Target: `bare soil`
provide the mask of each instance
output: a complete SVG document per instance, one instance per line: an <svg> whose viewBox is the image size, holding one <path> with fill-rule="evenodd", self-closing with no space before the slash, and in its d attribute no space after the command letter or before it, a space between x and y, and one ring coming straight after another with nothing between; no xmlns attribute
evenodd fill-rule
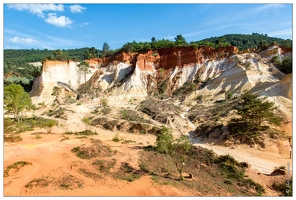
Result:
<svg viewBox="0 0 296 200"><path fill-rule="evenodd" d="M52 129L52 133L47 133L46 129L36 129L31 131L19 133L23 140L15 143L8 142L4 142L4 171L9 166L19 161L25 161L32 164L21 167L17 170L10 170L7 177L4 177L4 196L235 196L238 194L227 190L219 186L209 187L211 181L208 177L204 177L202 171L197 171L193 179L186 182L186 184L179 184L179 181L175 180L166 181L163 177L152 175L148 173L143 173L132 181L124 180L113 175L122 167L122 163L127 163L134 171L141 170L139 166L143 161L143 155L147 157L147 152L143 154L145 146L154 144L156 136L151 134L127 133L107 130L96 127L92 127L92 131L96 131L98 135L84 137L75 135L71 135L63 134L67 131L71 131L76 132L85 130L85 126L80 119L90 116L89 113L95 109L96 102L78 106L73 104L66 106L67 110L72 110L76 111L67 115L67 120L57 119L60 124ZM251 167L247 170L246 174L255 181L263 185L266 191L265 196L278 196L282 194L271 189L271 186L274 181L284 181L288 175L272 176L265 175L275 168L281 166L286 166L287 162L292 163L290 159L274 153L270 154L262 150L237 147L233 148L204 144L199 144L207 148L212 149L217 153L224 154L228 153L240 161L245 161L250 163ZM73 150L78 147L84 149L85 154L92 155L90 158L84 159L77 156ZM150 156L150 160L146 160L147 165L154 164L162 161ZM204 186L198 189L190 184L195 182L202 183ZM117 134L122 141L118 142L111 141ZM40 115L47 110L36 111L35 115ZM176 172L172 172L172 177L177 177ZM101 141L100 145L94 143L93 141ZM107 164L103 166L97 165L102 162ZM105 149L101 154L100 149ZM124 175L128 175L123 173L116 176ZM37 133L41 138L36 137ZM109 153L106 149L111 149ZM265 172L264 167L268 168ZM189 168L186 173L190 172Z"/></svg>

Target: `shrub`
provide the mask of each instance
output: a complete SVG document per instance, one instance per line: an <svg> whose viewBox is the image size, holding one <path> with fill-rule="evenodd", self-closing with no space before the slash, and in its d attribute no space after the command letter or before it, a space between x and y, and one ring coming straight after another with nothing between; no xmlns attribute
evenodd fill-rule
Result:
<svg viewBox="0 0 296 200"><path fill-rule="evenodd" d="M255 180L250 179L246 179L243 181L244 185L248 186L252 188L255 188L256 191L259 196L262 196L263 193L265 193L265 190L263 186L255 182L253 181Z"/></svg>
<svg viewBox="0 0 296 200"><path fill-rule="evenodd" d="M50 119L46 121L45 121L43 125L47 128L47 132L50 133L51 133L52 127L57 125L57 121Z"/></svg>
<svg viewBox="0 0 296 200"><path fill-rule="evenodd" d="M180 180L182 181L184 180L183 173L184 168L186 163L188 159L187 153L188 153L192 145L192 144L187 137L183 135L176 139L175 140L173 136L171 130L164 126L163 126L160 133L157 135L156 142L156 149L158 152L167 154L173 159L176 168L179 173Z"/></svg>
<svg viewBox="0 0 296 200"><path fill-rule="evenodd" d="M4 142L17 142L22 141L22 139L20 135L16 134L8 135L8 137L5 133L4 135Z"/></svg>
<svg viewBox="0 0 296 200"><path fill-rule="evenodd" d="M122 165L121 166L119 170L115 175L117 177L123 180L128 180L126 181L133 182L135 180L140 178L141 176L141 171L139 170L135 170L132 166L131 167L128 163L124 162L120 164Z"/></svg>
<svg viewBox="0 0 296 200"><path fill-rule="evenodd" d="M96 161L92 163L92 165L97 166L100 172L107 173L109 173L111 168L114 167L114 166L116 163L115 159L111 161L101 160L96 160Z"/></svg>
<svg viewBox="0 0 296 200"><path fill-rule="evenodd" d="M103 107L109 106L108 105L108 100L105 98L104 98L100 100L101 103Z"/></svg>
<svg viewBox="0 0 296 200"><path fill-rule="evenodd" d="M17 172L19 169L19 168L24 166L25 165L30 165L31 163L24 161L18 161L13 164L8 166L4 171L4 177L8 177L9 176L9 172L11 169L15 169Z"/></svg>
<svg viewBox="0 0 296 200"><path fill-rule="evenodd" d="M246 68L250 68L251 64L252 63L248 61L244 63L244 67Z"/></svg>
<svg viewBox="0 0 296 200"><path fill-rule="evenodd" d="M36 134L35 138L37 139L41 139L43 137L39 134Z"/></svg>
<svg viewBox="0 0 296 200"><path fill-rule="evenodd" d="M121 141L120 140L119 135L117 132L116 134L112 139L112 141L117 142Z"/></svg>
<svg viewBox="0 0 296 200"><path fill-rule="evenodd" d="M139 165L140 168L143 172L148 173L150 172L145 163L141 162Z"/></svg>
<svg viewBox="0 0 296 200"><path fill-rule="evenodd" d="M286 181L285 182L279 183L274 182L272 186L273 189L278 191L282 193L283 196L292 196L293 192L292 191L293 187L292 186L292 179Z"/></svg>
<svg viewBox="0 0 296 200"><path fill-rule="evenodd" d="M66 132L63 134L72 135L82 135L86 136L91 135L98 135L98 133L96 132L91 131L87 130L79 132Z"/></svg>
<svg viewBox="0 0 296 200"><path fill-rule="evenodd" d="M34 186L38 187L37 186L43 187L47 187L48 185L48 181L42 177L43 178L35 179L34 179L24 186L27 188L33 188Z"/></svg>

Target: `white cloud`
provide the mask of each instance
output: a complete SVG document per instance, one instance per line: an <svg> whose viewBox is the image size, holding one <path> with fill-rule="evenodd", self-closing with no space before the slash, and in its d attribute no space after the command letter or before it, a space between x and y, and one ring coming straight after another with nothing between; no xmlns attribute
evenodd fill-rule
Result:
<svg viewBox="0 0 296 200"><path fill-rule="evenodd" d="M85 22L85 23L80 24L80 28L81 27L89 25L89 22Z"/></svg>
<svg viewBox="0 0 296 200"><path fill-rule="evenodd" d="M255 10L257 11L261 11L275 8L280 8L285 7L281 4L270 4L262 6L256 8Z"/></svg>
<svg viewBox="0 0 296 200"><path fill-rule="evenodd" d="M17 46L13 46L7 45L6 44L5 49L19 49L21 48Z"/></svg>
<svg viewBox="0 0 296 200"><path fill-rule="evenodd" d="M171 40L175 38L176 37L172 36L169 35L167 36L163 39Z"/></svg>
<svg viewBox="0 0 296 200"><path fill-rule="evenodd" d="M6 33L17 36L26 37L28 38L33 36L26 34L25 34L21 32L9 29L5 28L4 29L4 33Z"/></svg>
<svg viewBox="0 0 296 200"><path fill-rule="evenodd" d="M277 36L286 36L290 38L292 38L292 29L284 29L286 30L281 30L272 32L267 35L274 37Z"/></svg>
<svg viewBox="0 0 296 200"><path fill-rule="evenodd" d="M61 4L26 4L8 4L8 8L9 8L21 11L26 10L33 14L35 14L39 16L40 17L44 18L44 11L64 11L64 6Z"/></svg>
<svg viewBox="0 0 296 200"><path fill-rule="evenodd" d="M10 41L14 43L28 44L37 43L38 41L31 38L26 38L14 37L9 40Z"/></svg>
<svg viewBox="0 0 296 200"><path fill-rule="evenodd" d="M65 16L62 16L58 17L57 18L56 13L49 13L47 18L45 20L47 23L52 24L59 27L70 27L71 23L72 25L72 20L69 20L71 19Z"/></svg>
<svg viewBox="0 0 296 200"><path fill-rule="evenodd" d="M87 8L79 5L71 5L70 7L70 11L73 13L81 13L82 11L86 9Z"/></svg>

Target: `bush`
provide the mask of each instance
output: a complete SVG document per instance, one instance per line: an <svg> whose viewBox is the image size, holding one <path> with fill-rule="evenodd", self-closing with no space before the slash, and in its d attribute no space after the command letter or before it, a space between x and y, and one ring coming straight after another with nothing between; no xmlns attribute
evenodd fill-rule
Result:
<svg viewBox="0 0 296 200"><path fill-rule="evenodd" d="M118 142L122 139L120 137L119 139L119 134L117 132L116 134L112 139L112 141L117 142Z"/></svg>
<svg viewBox="0 0 296 200"><path fill-rule="evenodd" d="M18 161L13 164L8 166L4 171L4 177L8 177L9 176L9 172L11 169L15 169L17 171L20 169L18 168L25 166L23 165L27 165L31 164L31 163L24 161Z"/></svg>
<svg viewBox="0 0 296 200"><path fill-rule="evenodd" d="M109 173L111 168L114 167L115 163L116 165L116 162L114 158L112 161L101 160L97 160L91 164L98 167L99 171L105 173Z"/></svg>
<svg viewBox="0 0 296 200"><path fill-rule="evenodd" d="M22 140L21 136L17 134L16 136L16 134L8 135L8 137L5 133L4 135L4 142L18 142L22 141Z"/></svg>
<svg viewBox="0 0 296 200"><path fill-rule="evenodd" d="M250 179L246 179L243 181L244 185L248 186L252 188L255 188L256 191L259 196L262 196L263 193L265 193L265 190L263 186L255 182L253 181L255 180Z"/></svg>
<svg viewBox="0 0 296 200"><path fill-rule="evenodd" d="M292 179L286 181L285 182L279 183L274 182L272 186L273 189L278 191L282 193L283 196L292 196L293 192L292 191L293 187L292 186Z"/></svg>
<svg viewBox="0 0 296 200"><path fill-rule="evenodd" d="M48 181L42 177L43 178L35 179L34 179L24 186L27 188L31 188L30 189L34 187L34 186L38 187L37 186L43 187L47 187L48 185Z"/></svg>
<svg viewBox="0 0 296 200"><path fill-rule="evenodd" d="M226 163L233 165L239 166L240 165L233 157L228 154L226 155L222 155L215 159L214 162L215 163L217 164Z"/></svg>
<svg viewBox="0 0 296 200"><path fill-rule="evenodd" d="M116 175L114 176L123 180L128 180L126 181L133 182L135 180L140 178L142 174L142 171L140 170L135 170L132 166L131 167L128 163L125 162L121 163L121 166L119 170L113 175Z"/></svg>
<svg viewBox="0 0 296 200"><path fill-rule="evenodd" d="M187 137L183 135L176 139L175 140L173 136L171 130L164 126L163 126L160 133L157 135L156 142L156 149L158 152L168 154L173 160L176 168L179 173L179 177L182 182L184 180L183 173L184 168L188 158L187 154L192 146L192 144Z"/></svg>
<svg viewBox="0 0 296 200"><path fill-rule="evenodd" d="M96 132L91 131L87 130L79 132L66 132L63 134L72 135L82 135L86 136L91 135L98 135L98 133Z"/></svg>
<svg viewBox="0 0 296 200"><path fill-rule="evenodd" d="M101 103L103 107L109 106L108 105L108 100L105 98L104 98L100 100Z"/></svg>

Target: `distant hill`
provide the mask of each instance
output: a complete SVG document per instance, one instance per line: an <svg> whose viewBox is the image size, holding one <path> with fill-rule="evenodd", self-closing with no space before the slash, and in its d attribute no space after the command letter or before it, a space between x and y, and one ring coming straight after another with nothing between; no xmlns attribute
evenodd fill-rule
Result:
<svg viewBox="0 0 296 200"><path fill-rule="evenodd" d="M193 42L191 43L203 44L212 43L212 45L216 45L220 43L227 43L229 42L232 46L236 46L239 50L250 49L257 49L263 47L261 46L266 46L270 44L274 44L274 43L284 47L288 47L291 48L292 46L292 40L288 39L284 39L272 37L267 36L267 34L263 35L265 34L251 33L253 34L228 34L223 36L207 38L199 41Z"/></svg>

